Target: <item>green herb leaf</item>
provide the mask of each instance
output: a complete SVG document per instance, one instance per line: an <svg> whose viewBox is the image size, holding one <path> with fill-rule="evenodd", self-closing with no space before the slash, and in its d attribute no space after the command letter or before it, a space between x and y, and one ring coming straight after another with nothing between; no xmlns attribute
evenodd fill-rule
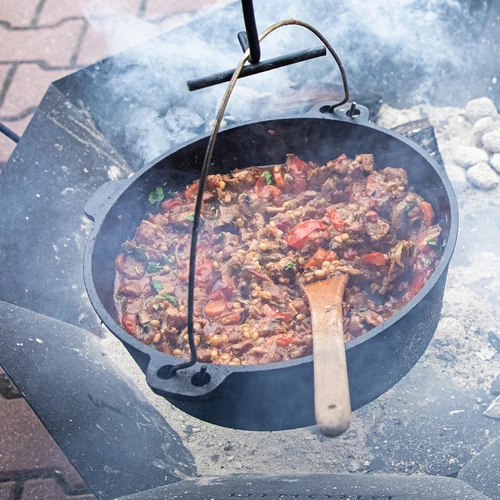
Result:
<svg viewBox="0 0 500 500"><path fill-rule="evenodd" d="M122 295L115 295L115 299L118 300L123 300L125 297Z"/></svg>
<svg viewBox="0 0 500 500"><path fill-rule="evenodd" d="M190 214L192 215L188 215L186 218L186 220L190 221L194 221L194 214Z"/></svg>
<svg viewBox="0 0 500 500"><path fill-rule="evenodd" d="M177 193L176 191L168 190L167 193L167 195L171 198L175 197Z"/></svg>
<svg viewBox="0 0 500 500"><path fill-rule="evenodd" d="M293 261L292 261L284 266L284 270L290 270L294 269L294 268L296 264L295 260Z"/></svg>
<svg viewBox="0 0 500 500"><path fill-rule="evenodd" d="M137 275L141 274L141 269L137 266L135 266L135 271Z"/></svg>
<svg viewBox="0 0 500 500"><path fill-rule="evenodd" d="M165 265L172 266L173 262L171 258L169 258L164 252L162 255L162 263Z"/></svg>
<svg viewBox="0 0 500 500"><path fill-rule="evenodd" d="M177 299L173 296L165 293L161 294L159 294L155 296L156 299L160 299L167 300L173 304L174 305L178 304L177 303Z"/></svg>
<svg viewBox="0 0 500 500"><path fill-rule="evenodd" d="M147 272L150 273L155 273L161 271L163 266L161 264L154 262L148 262L147 268Z"/></svg>
<svg viewBox="0 0 500 500"><path fill-rule="evenodd" d="M272 181L272 175L269 171L265 171L267 172L264 172L264 176L268 185L270 185Z"/></svg>
<svg viewBox="0 0 500 500"><path fill-rule="evenodd" d="M161 281L157 280L152 280L151 285L154 289L156 292L160 292L163 288L163 284Z"/></svg>
<svg viewBox="0 0 500 500"><path fill-rule="evenodd" d="M422 262L427 265L430 265L432 263L432 259L429 258L425 256L422 257Z"/></svg>
<svg viewBox="0 0 500 500"><path fill-rule="evenodd" d="M430 239L428 242L429 245L436 246L437 244L436 240L434 239Z"/></svg>
<svg viewBox="0 0 500 500"><path fill-rule="evenodd" d="M367 310L369 308L365 307L362 307L358 310L361 312L363 312Z"/></svg>
<svg viewBox="0 0 500 500"><path fill-rule="evenodd" d="M153 304L152 306L154 310L158 310L159 309L159 305L157 304Z"/></svg>
<svg viewBox="0 0 500 500"><path fill-rule="evenodd" d="M156 350L156 346L153 344L148 344L150 345L148 346L154 350Z"/></svg>
<svg viewBox="0 0 500 500"><path fill-rule="evenodd" d="M153 205L160 202L164 199L164 195L163 188L160 186L155 189L155 190L151 192L148 198L149 202Z"/></svg>

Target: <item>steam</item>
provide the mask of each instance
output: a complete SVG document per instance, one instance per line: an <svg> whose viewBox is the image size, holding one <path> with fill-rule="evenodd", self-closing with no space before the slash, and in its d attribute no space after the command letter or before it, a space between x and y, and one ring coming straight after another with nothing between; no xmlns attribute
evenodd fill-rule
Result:
<svg viewBox="0 0 500 500"><path fill-rule="evenodd" d="M326 4L323 0L280 0L272 2L256 0L255 7L259 31L284 18L297 18L314 25L329 39L343 61L346 68L351 88L390 97L402 89L409 99L405 104L424 104L440 98L459 99L451 83L470 73L472 61L465 55L472 54L479 23L487 8L487 1L476 2L474 14L466 4L457 0L353 0ZM238 5L213 13L208 20L201 18L191 27L183 26L176 31L176 36L159 37L144 43L148 39L158 34L159 28L150 22L119 12L113 3L94 2L86 5L89 21L108 38L110 50L123 46L125 36L128 46L136 46L114 58L110 93L117 98L110 106L116 106L116 111L125 128L124 148L137 156L137 167L153 159L170 148L210 129L226 85L190 93L186 90L186 80L234 67L242 56L235 34L244 28L241 11ZM278 96L291 87L307 96L311 85L326 84L340 81L332 60L322 58L242 80L238 84L227 111L227 123L256 119L269 114L262 102L265 96ZM263 59L320 44L314 35L299 27L286 27L270 35L262 44ZM185 14L172 19L169 29L194 17Z"/></svg>

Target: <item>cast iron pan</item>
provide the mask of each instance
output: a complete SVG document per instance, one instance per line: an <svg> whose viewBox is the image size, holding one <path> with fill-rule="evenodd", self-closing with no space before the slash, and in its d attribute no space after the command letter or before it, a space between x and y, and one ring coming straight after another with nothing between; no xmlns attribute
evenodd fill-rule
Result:
<svg viewBox="0 0 500 500"><path fill-rule="evenodd" d="M257 430L273 430L290 429L314 424L312 356L267 365L241 366L207 365L210 380L204 387L192 384L193 376L202 368L200 362L168 379L170 366L180 363L180 359L154 350L131 336L117 323L113 300L114 260L125 240L133 237L136 228L151 208L147 197L159 184L170 190L182 189L198 177L209 139L205 136L172 150L153 161L127 180L110 182L100 188L85 207L85 212L94 223L86 247L84 261L85 284L92 304L102 321L124 344L146 375L148 384L155 391L189 414L211 423L240 429ZM455 246L458 229L458 209L455 195L443 168L420 147L400 135L369 122L367 109L359 105L360 115L352 117L347 116L348 104L336 109L334 113L324 113L330 105L317 105L305 115L282 117L235 126L219 133L210 173L226 173L235 168L282 163L286 154L293 152L303 159L323 163L344 153L351 157L361 153L374 153L376 169L389 166L406 168L411 185L433 205L445 241L441 261L430 279L416 297L387 321L346 345L351 403L353 411L374 400L398 382L421 357L432 337L439 321L448 266Z"/></svg>

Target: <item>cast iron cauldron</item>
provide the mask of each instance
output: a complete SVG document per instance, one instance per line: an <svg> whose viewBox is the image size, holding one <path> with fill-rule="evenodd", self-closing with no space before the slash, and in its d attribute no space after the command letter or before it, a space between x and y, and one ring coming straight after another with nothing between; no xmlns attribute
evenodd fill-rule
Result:
<svg viewBox="0 0 500 500"><path fill-rule="evenodd" d="M104 323L124 344L144 372L152 389L189 414L213 424L248 430L284 430L315 424L313 396L313 356L271 364L251 366L208 365L210 380L204 387L192 384L193 376L201 369L201 362L167 379L170 366L182 362L179 358L156 351L132 337L117 323L113 300L114 262L124 240L133 237L135 229L151 207L148 201L148 194L160 184L171 190L181 189L198 178L208 141L205 136L166 153L146 166L128 180L110 182L102 186L84 208L94 223L86 247L84 261L84 279L91 303ZM346 345L352 410L357 409L374 400L398 382L414 365L424 352L434 333L439 321L448 266L455 246L458 229L458 210L455 195L443 168L417 145L400 135L369 122L367 109L359 106L360 114L354 118L347 115L348 105L336 109L334 114L321 113L329 107L318 105L306 115L283 117L235 126L220 133L217 140L211 173L226 173L235 168L281 163L287 153L293 152L303 159L323 163L345 152L350 158L360 153L374 153L376 167L401 166L407 170L409 181L433 206L447 242L441 261L433 275L416 297L387 321Z"/></svg>

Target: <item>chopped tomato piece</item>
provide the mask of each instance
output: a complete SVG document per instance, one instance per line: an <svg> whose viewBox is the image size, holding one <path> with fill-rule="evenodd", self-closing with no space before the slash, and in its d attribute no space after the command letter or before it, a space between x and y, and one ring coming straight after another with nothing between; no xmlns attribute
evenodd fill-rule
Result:
<svg viewBox="0 0 500 500"><path fill-rule="evenodd" d="M336 231L340 232L338 233L343 233L345 228L345 224L343 220L339 217L338 212L334 209L328 213L328 216L332 224Z"/></svg>
<svg viewBox="0 0 500 500"><path fill-rule="evenodd" d="M285 238L285 241L292 247L300 249L304 246L308 238L314 231L319 230L324 230L325 228L324 224L319 220L315 220L311 219L298 224L291 230Z"/></svg>
<svg viewBox="0 0 500 500"><path fill-rule="evenodd" d="M204 312L205 316L213 318L214 317L220 316L222 313L226 311L226 301L222 300L217 300L219 301L212 301L207 303L205 307Z"/></svg>
<svg viewBox="0 0 500 500"><path fill-rule="evenodd" d="M294 155L288 155L287 158L288 173L293 177L290 183L292 188L294 192L301 192L307 189L308 184L305 175L309 169L309 165Z"/></svg>
<svg viewBox="0 0 500 500"><path fill-rule="evenodd" d="M325 261L332 262L337 260L337 255L333 252L327 251L320 247L307 262L303 268L313 267L321 265Z"/></svg>
<svg viewBox="0 0 500 500"><path fill-rule="evenodd" d="M432 225L434 218L434 211L431 204L425 201L424 201L419 204L419 207L421 211L423 219L425 223L426 227L430 227Z"/></svg>
<svg viewBox="0 0 500 500"><path fill-rule="evenodd" d="M388 260L384 255L383 253L379 252L374 252L372 253L366 254L361 257L361 261L365 264L370 264L378 266L384 266L386 265Z"/></svg>
<svg viewBox="0 0 500 500"><path fill-rule="evenodd" d="M195 198L197 194L199 181L196 181L189 185L189 186L184 192L184 197L186 201L193 201Z"/></svg>
<svg viewBox="0 0 500 500"><path fill-rule="evenodd" d="M128 312L127 312L123 314L122 319L122 324L125 330L128 333L132 335L135 333L137 326L137 320L136 315Z"/></svg>
<svg viewBox="0 0 500 500"><path fill-rule="evenodd" d="M281 335L276 337L276 344L281 347L286 347L293 343L293 337L287 336L283 336Z"/></svg>
<svg viewBox="0 0 500 500"><path fill-rule="evenodd" d="M413 278L413 279L410 285L410 296L411 298L415 297L420 290L421 290L425 283L425 274L422 272L417 272Z"/></svg>
<svg viewBox="0 0 500 500"><path fill-rule="evenodd" d="M279 188L283 188L285 185L284 179L282 174L281 171L281 170L277 171L273 171L274 177L276 183Z"/></svg>
<svg viewBox="0 0 500 500"><path fill-rule="evenodd" d="M327 254L327 251L320 247L316 251L313 255L307 262L304 267L306 268L311 267L320 266L325 259Z"/></svg>

